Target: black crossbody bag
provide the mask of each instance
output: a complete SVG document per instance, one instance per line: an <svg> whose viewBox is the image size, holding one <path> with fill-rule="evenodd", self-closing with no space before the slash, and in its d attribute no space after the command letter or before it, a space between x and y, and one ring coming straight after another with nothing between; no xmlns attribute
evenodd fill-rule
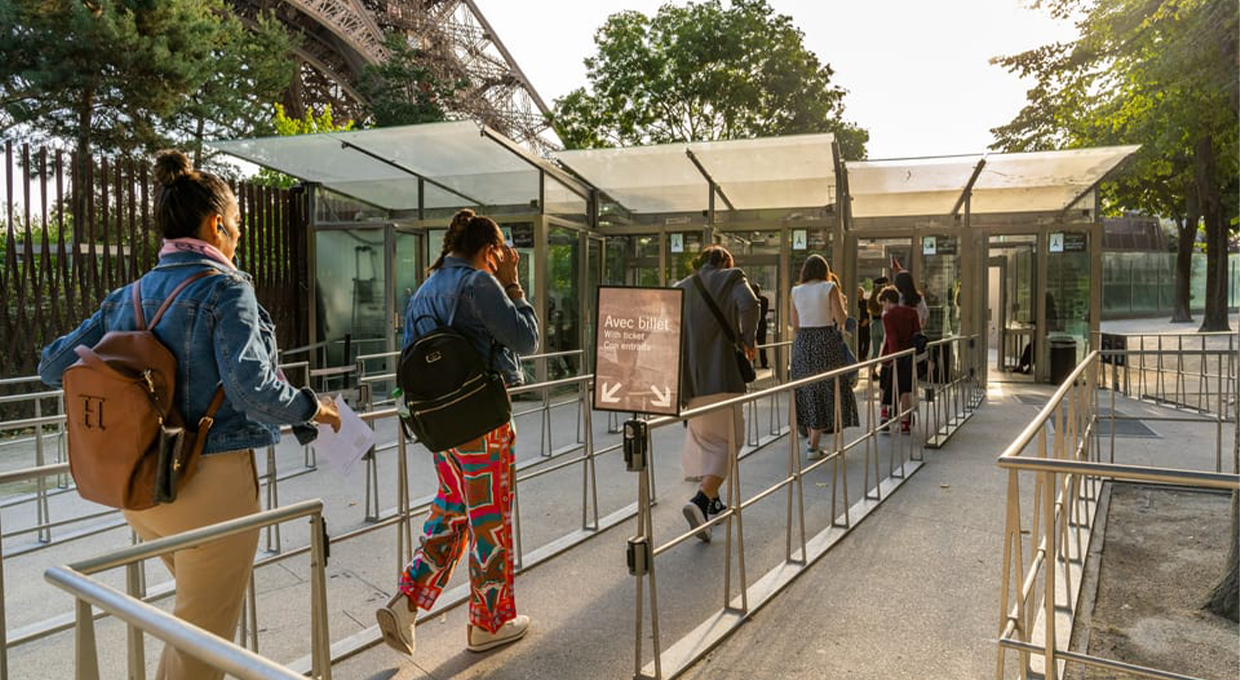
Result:
<svg viewBox="0 0 1240 680"><path fill-rule="evenodd" d="M706 288L699 274L695 274L693 278L695 286L706 302L719 324L729 342L734 348L736 362L744 383L750 383L756 380L756 371L744 351L735 332L730 326L726 318Z"/></svg>

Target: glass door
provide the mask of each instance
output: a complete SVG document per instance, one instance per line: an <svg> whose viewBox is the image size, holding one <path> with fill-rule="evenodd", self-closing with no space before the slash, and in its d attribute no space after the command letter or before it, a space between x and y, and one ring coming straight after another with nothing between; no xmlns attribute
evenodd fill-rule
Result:
<svg viewBox="0 0 1240 680"><path fill-rule="evenodd" d="M1033 379L1040 355L1037 346L1037 237L1033 235L997 235L989 237L987 277L991 285L988 303L988 316L993 327L994 340L987 361L997 380L1011 380L1026 381Z"/></svg>

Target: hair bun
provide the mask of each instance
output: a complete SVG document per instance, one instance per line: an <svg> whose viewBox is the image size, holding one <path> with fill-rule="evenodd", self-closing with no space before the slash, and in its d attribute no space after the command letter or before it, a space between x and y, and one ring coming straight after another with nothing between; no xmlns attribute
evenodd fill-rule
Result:
<svg viewBox="0 0 1240 680"><path fill-rule="evenodd" d="M166 186L170 186L180 179L193 174L193 169L189 158L181 151L170 149L165 149L156 154L154 169L155 180Z"/></svg>

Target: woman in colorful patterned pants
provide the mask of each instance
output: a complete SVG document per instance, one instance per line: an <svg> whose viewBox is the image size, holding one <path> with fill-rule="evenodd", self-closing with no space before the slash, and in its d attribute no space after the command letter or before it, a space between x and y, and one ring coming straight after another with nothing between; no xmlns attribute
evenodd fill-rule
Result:
<svg viewBox="0 0 1240 680"><path fill-rule="evenodd" d="M400 577L398 593L375 614L386 644L403 653L412 654L415 648L414 626L417 608L432 609L464 552L469 549L471 598L467 645L470 651L483 651L516 641L526 635L531 619L516 613L513 590L514 557L512 541L511 510L514 490L513 451L515 435L511 424L505 424L473 442L433 454L440 490L425 524L420 546ZM438 327L449 326L472 342L481 357L489 357L491 369L500 373L509 387L522 383L518 354L537 351L538 321L517 279L518 252L504 244L502 232L495 222L466 210L457 214L444 237L442 254L431 268L432 274L411 299L406 310L404 346Z"/></svg>

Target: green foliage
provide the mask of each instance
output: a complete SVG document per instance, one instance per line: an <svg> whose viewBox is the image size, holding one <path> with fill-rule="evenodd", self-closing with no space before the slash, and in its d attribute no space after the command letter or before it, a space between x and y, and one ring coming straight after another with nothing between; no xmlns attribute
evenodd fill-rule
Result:
<svg viewBox="0 0 1240 680"><path fill-rule="evenodd" d="M425 56L398 33L390 33L384 40L390 58L382 64L367 64L359 77L358 89L369 101L370 123L375 127L386 127L444 121L446 115L441 103L450 101L457 91L465 86L466 82L442 83L424 66Z"/></svg>
<svg viewBox="0 0 1240 680"><path fill-rule="evenodd" d="M146 153L169 144L196 144L209 135L248 135L261 130L263 109L287 84L297 66L286 56L292 42L275 21L260 17L253 31L246 30L222 0L91 0L0 0L0 133L13 126L46 137L73 140L78 152Z"/></svg>
<svg viewBox="0 0 1240 680"><path fill-rule="evenodd" d="M1181 218L1186 212L1187 193L1194 182L1194 145L1203 138L1211 141L1220 164L1217 180L1227 214L1236 215L1236 171L1238 73L1236 58L1237 16L1234 3L1222 0L1050 0L1044 4L1059 18L1079 15L1080 39L1074 43L1050 45L992 61L1014 73L1036 80L1027 94L1028 102L1013 121L994 130L997 150L1020 151L1116 144L1139 144L1143 146L1117 183L1103 192L1112 211L1125 207L1156 215Z"/></svg>
<svg viewBox="0 0 1240 680"><path fill-rule="evenodd" d="M557 100L552 122L569 149L731 139L822 132L836 133L846 158L864 158L868 133L843 119L845 90L830 82L834 71L803 46L803 33L793 25L790 17L776 14L765 0L733 0L727 8L720 0L708 0L680 6L666 3L653 18L631 10L612 15L594 36L598 54L585 60L589 85Z"/></svg>
<svg viewBox="0 0 1240 680"><path fill-rule="evenodd" d="M277 136L291 136L353 130L356 122L351 119L338 124L334 119L331 104L324 105L321 113L316 114L309 107L300 118L287 115L285 108L280 104L274 104L271 110L270 125ZM266 168L261 168L257 176L253 179L254 183L266 186L280 188L290 188L298 183L297 178Z"/></svg>

